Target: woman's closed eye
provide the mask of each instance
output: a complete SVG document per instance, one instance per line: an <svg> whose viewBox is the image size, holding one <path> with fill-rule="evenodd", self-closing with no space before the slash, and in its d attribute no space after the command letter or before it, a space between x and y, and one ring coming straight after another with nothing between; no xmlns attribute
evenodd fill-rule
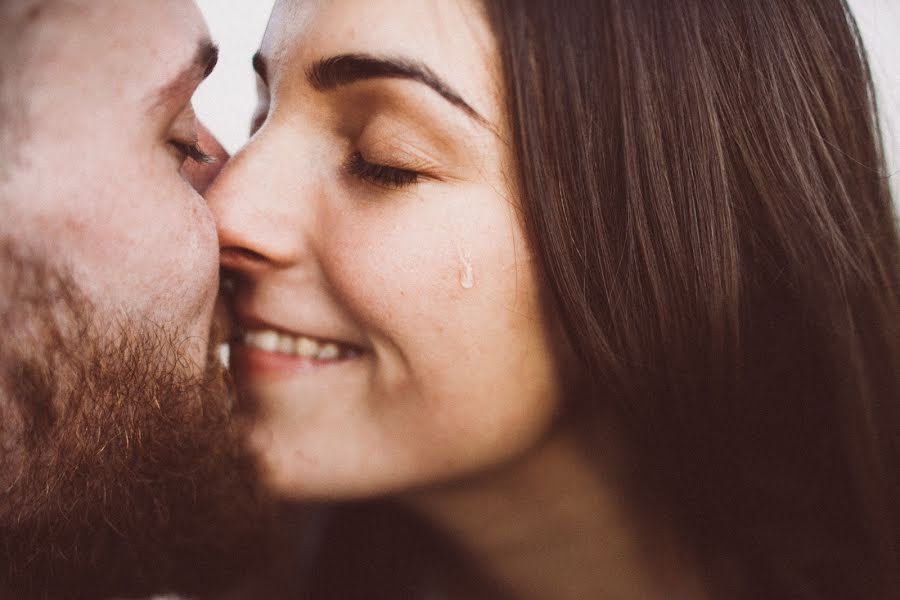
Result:
<svg viewBox="0 0 900 600"><path fill-rule="evenodd" d="M417 183L423 178L422 174L416 171L370 162L366 160L360 152L355 152L346 163L345 168L348 173L360 179L378 186L391 189L401 189Z"/></svg>

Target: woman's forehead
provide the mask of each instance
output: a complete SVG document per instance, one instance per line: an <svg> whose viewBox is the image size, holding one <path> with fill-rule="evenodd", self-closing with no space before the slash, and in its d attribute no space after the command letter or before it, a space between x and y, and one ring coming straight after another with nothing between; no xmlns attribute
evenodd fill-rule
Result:
<svg viewBox="0 0 900 600"><path fill-rule="evenodd" d="M478 2L467 0L409 2L405 0L339 0L331 2L304 2L297 0L282 0L276 4L261 47L261 53L276 76L303 76L306 69L323 58L355 53L412 61L426 66L446 81L490 120L496 122L499 110L496 42Z"/></svg>

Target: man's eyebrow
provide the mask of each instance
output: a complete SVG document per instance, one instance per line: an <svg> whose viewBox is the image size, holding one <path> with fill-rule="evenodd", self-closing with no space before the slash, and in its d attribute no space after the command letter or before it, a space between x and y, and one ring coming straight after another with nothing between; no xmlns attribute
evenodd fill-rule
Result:
<svg viewBox="0 0 900 600"><path fill-rule="evenodd" d="M393 78L411 80L426 85L449 102L483 125L489 125L488 121L481 115L454 90L425 64L404 58L383 58L365 54L354 53L337 55L316 61L307 71L307 78L314 89L321 91L327 91L362 81L381 78ZM259 52L253 58L254 68L264 82L268 84L267 65Z"/></svg>
<svg viewBox="0 0 900 600"><path fill-rule="evenodd" d="M177 74L171 81L160 88L155 93L154 106L158 107L167 103L174 98L182 98L193 91L199 83L209 76L218 62L219 49L213 42L207 39L199 42L193 58L190 63Z"/></svg>

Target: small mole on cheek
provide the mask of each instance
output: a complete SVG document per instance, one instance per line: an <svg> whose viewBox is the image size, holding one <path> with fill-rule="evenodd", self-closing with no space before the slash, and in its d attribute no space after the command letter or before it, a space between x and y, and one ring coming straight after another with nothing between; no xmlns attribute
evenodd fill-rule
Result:
<svg viewBox="0 0 900 600"><path fill-rule="evenodd" d="M460 261L459 282L462 288L466 290L469 290L475 287L474 270L470 254L458 246L458 252Z"/></svg>
<svg viewBox="0 0 900 600"><path fill-rule="evenodd" d="M29 8L26 14L26 20L29 24L34 22L41 18L44 12L46 7L43 2Z"/></svg>

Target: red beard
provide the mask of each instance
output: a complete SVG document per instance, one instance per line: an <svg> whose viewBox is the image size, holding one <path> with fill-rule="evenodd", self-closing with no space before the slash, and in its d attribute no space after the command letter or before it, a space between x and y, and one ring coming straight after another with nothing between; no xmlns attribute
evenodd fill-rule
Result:
<svg viewBox="0 0 900 600"><path fill-rule="evenodd" d="M18 598L91 598L146 595L162 592L201 593L227 587L265 557L268 504L257 484L255 462L243 447L241 425L231 417L230 385L220 362L211 356L203 374L191 374L179 347L180 335L159 326L132 321L99 332L99 317L72 280L40 263L0 246L0 290L0 323L5 336L0 352L0 587Z"/></svg>

